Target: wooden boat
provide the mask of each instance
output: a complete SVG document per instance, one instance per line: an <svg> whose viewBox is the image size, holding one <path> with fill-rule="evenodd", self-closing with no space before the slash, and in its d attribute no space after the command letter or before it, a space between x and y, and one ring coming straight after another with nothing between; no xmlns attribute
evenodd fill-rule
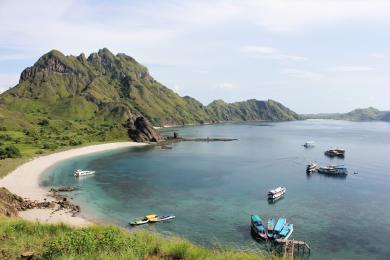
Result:
<svg viewBox="0 0 390 260"><path fill-rule="evenodd" d="M281 232L279 233L281 242L285 242L291 235L293 231L293 224L286 224L283 228Z"/></svg>
<svg viewBox="0 0 390 260"><path fill-rule="evenodd" d="M277 187L277 188L270 190L267 195L268 197L268 199L274 199L278 198L282 196L286 193L287 189L284 187Z"/></svg>
<svg viewBox="0 0 390 260"><path fill-rule="evenodd" d="M286 218L282 217L280 218L279 218L276 224L274 229L274 233L273 238L276 239L280 238L280 233L286 224Z"/></svg>
<svg viewBox="0 0 390 260"><path fill-rule="evenodd" d="M175 216L170 214L166 215L162 215L164 216L154 218L149 220L149 222L158 222L170 220L175 218Z"/></svg>
<svg viewBox="0 0 390 260"><path fill-rule="evenodd" d="M133 221L128 224L132 225L140 225L148 223L153 221L159 217L155 214L149 214L142 218L138 218L133 220Z"/></svg>
<svg viewBox="0 0 390 260"><path fill-rule="evenodd" d="M267 236L268 238L272 238L273 236L274 229L275 225L275 219L272 218L268 220L267 229Z"/></svg>
<svg viewBox="0 0 390 260"><path fill-rule="evenodd" d="M257 215L251 215L251 228L253 232L261 238L266 239L267 239L267 235L263 224L261 218Z"/></svg>

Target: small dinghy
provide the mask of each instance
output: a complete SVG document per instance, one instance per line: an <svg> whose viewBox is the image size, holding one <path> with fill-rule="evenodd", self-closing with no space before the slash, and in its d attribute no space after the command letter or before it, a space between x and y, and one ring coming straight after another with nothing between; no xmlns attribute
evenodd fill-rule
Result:
<svg viewBox="0 0 390 260"><path fill-rule="evenodd" d="M171 214L167 214L169 215L162 215L164 216L154 218L149 221L150 222L158 222L170 220L175 218L175 216Z"/></svg>
<svg viewBox="0 0 390 260"><path fill-rule="evenodd" d="M91 171L78 169L78 171L77 169L74 173L74 177L77 177L86 176L92 175L96 172L95 171Z"/></svg>

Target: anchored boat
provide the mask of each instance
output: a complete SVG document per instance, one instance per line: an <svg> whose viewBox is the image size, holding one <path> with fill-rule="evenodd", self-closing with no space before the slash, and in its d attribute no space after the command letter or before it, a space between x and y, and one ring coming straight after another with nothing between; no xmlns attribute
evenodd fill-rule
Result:
<svg viewBox="0 0 390 260"><path fill-rule="evenodd" d="M171 214L167 214L169 215L162 215L164 216L154 218L149 221L150 222L158 222L170 220L175 218L175 216Z"/></svg>
<svg viewBox="0 0 390 260"><path fill-rule="evenodd" d="M78 171L77 169L74 173L74 176L77 177L92 175L96 172L95 171L91 171L78 169Z"/></svg>
<svg viewBox="0 0 390 260"><path fill-rule="evenodd" d="M264 239L268 238L263 224L261 218L257 215L251 215L251 228L254 233L260 237Z"/></svg>
<svg viewBox="0 0 390 260"><path fill-rule="evenodd" d="M348 173L347 168L342 165L331 165L327 166L322 166L318 168L318 173L320 173L335 176L346 176Z"/></svg>
<svg viewBox="0 0 390 260"><path fill-rule="evenodd" d="M338 157L343 158L345 155L345 149L339 148L335 148L325 151L325 155L329 156L330 157Z"/></svg>
<svg viewBox="0 0 390 260"><path fill-rule="evenodd" d="M272 218L268 220L267 229L267 236L268 238L272 238L273 236L274 229L275 225L275 219Z"/></svg>
<svg viewBox="0 0 390 260"><path fill-rule="evenodd" d="M157 219L159 217L155 214L151 214L147 215L142 218L137 218L133 220L133 221L128 224L132 225L140 225L148 223L153 221Z"/></svg>
<svg viewBox="0 0 390 260"><path fill-rule="evenodd" d="M281 232L279 233L280 237L281 238L279 238L281 242L285 242L291 235L293 231L293 224L286 224L283 228Z"/></svg>
<svg viewBox="0 0 390 260"><path fill-rule="evenodd" d="M310 175L311 174L317 171L319 167L320 167L318 163L314 162L313 162L309 164L308 164L306 168L306 173Z"/></svg>
<svg viewBox="0 0 390 260"><path fill-rule="evenodd" d="M304 145L302 145L306 148L313 147L315 146L315 142L313 141L307 141L307 143L306 141Z"/></svg>
<svg viewBox="0 0 390 260"><path fill-rule="evenodd" d="M276 239L281 238L280 233L286 224L286 218L282 217L283 218L279 218L276 224L274 229L274 233L273 238Z"/></svg>
<svg viewBox="0 0 390 260"><path fill-rule="evenodd" d="M286 193L287 189L284 187L280 187L282 186L278 187L269 191L268 194L268 199L276 199L281 197Z"/></svg>

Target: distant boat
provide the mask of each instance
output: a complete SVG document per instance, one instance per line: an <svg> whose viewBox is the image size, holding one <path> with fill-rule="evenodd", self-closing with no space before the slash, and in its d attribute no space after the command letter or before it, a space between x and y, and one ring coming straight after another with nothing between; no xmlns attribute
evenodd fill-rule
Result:
<svg viewBox="0 0 390 260"><path fill-rule="evenodd" d="M343 158L345 155L345 149L338 148L335 148L325 151L325 155L326 155L330 157L338 157Z"/></svg>
<svg viewBox="0 0 390 260"><path fill-rule="evenodd" d="M251 228L254 233L260 237L264 239L268 238L267 237L266 231L262 222L262 219L257 215L251 215Z"/></svg>
<svg viewBox="0 0 390 260"><path fill-rule="evenodd" d="M306 148L313 147L315 146L315 142L313 141L307 141L307 143L306 141L304 145L302 145Z"/></svg>
<svg viewBox="0 0 390 260"><path fill-rule="evenodd" d="M148 223L153 221L154 220L155 220L159 217L155 214L150 214L148 215L147 215L142 218L137 218L133 220L133 221L128 224L132 225L140 225Z"/></svg>
<svg viewBox="0 0 390 260"><path fill-rule="evenodd" d="M267 195L268 197L268 199L274 199L282 197L286 192L288 190L284 187L277 187L277 188L270 190Z"/></svg>
<svg viewBox="0 0 390 260"><path fill-rule="evenodd" d="M78 169L78 171L77 169L74 173L74 176L77 177L92 175L96 172L95 171L91 171Z"/></svg>
<svg viewBox="0 0 390 260"><path fill-rule="evenodd" d="M274 229L275 225L275 219L272 218L268 220L267 229L267 236L268 238L272 238L273 236Z"/></svg>
<svg viewBox="0 0 390 260"><path fill-rule="evenodd" d="M326 174L336 176L346 176L348 173L347 168L342 165L331 165L327 166L322 166L318 168L318 173Z"/></svg>
<svg viewBox="0 0 390 260"><path fill-rule="evenodd" d="M311 174L317 171L319 167L319 164L315 162L310 163L308 166L307 164L306 171L307 174Z"/></svg>
<svg viewBox="0 0 390 260"><path fill-rule="evenodd" d="M275 226L274 231L274 236L273 234L274 239L276 239L280 238L280 233L286 224L286 218L282 218L284 217L280 218L279 218Z"/></svg>

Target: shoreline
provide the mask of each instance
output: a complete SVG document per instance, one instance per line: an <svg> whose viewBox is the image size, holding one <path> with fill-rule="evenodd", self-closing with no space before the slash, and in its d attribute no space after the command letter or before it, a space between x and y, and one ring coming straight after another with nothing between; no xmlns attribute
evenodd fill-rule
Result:
<svg viewBox="0 0 390 260"><path fill-rule="evenodd" d="M50 167L57 163L74 157L121 148L143 146L148 144L143 143L129 142L116 142L114 143L109 143L93 145L68 150L33 158L27 162L21 165L0 180L0 187L5 187L11 192L25 199L41 201L56 201L53 197L49 196L49 191L39 185L41 175ZM61 222L75 226L86 226L94 223L80 215L74 216L65 210L54 211L49 209L30 209L25 211L19 211L19 216L23 219L45 223L59 223Z"/></svg>

